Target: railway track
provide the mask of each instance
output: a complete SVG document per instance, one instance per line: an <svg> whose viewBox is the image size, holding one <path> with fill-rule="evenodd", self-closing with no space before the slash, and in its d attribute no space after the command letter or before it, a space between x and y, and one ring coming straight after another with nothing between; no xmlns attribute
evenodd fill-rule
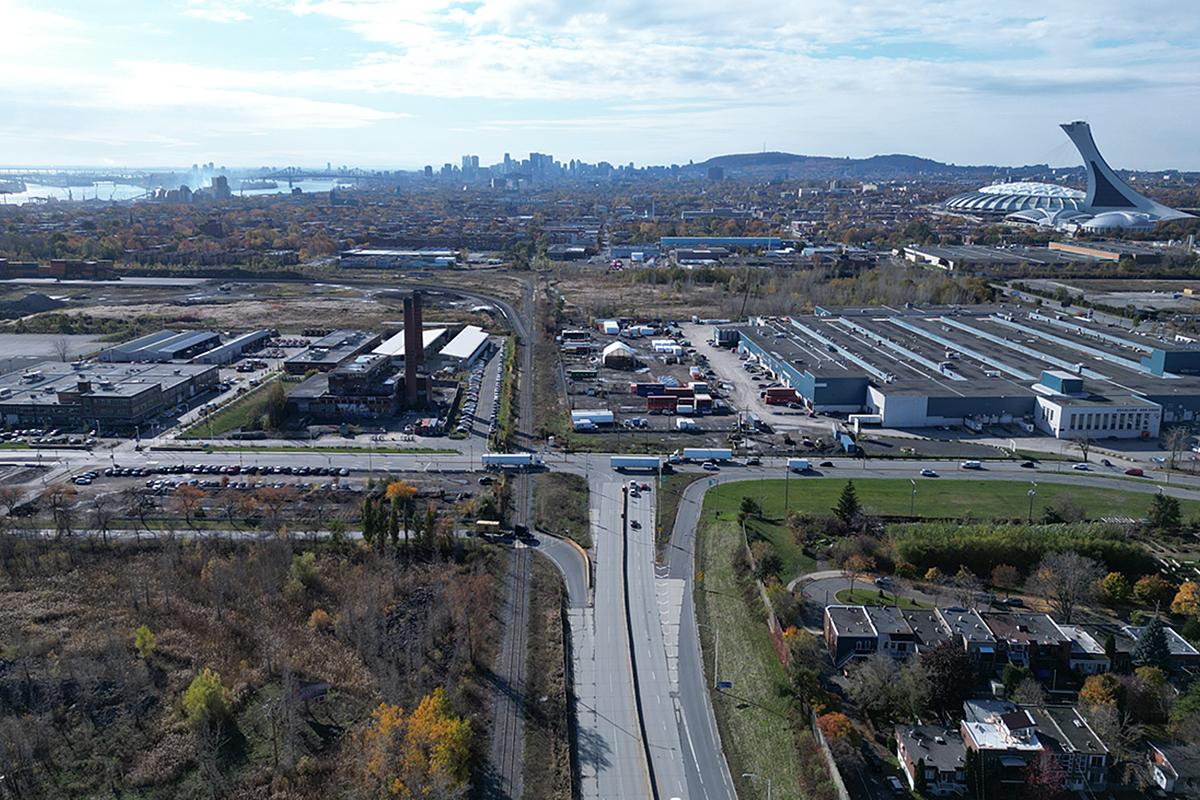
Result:
<svg viewBox="0 0 1200 800"><path fill-rule="evenodd" d="M495 670L495 692L491 759L494 776L484 796L517 800L523 795L523 766L525 693L530 593L531 551L519 542L509 554L507 588L504 607L505 625L501 651ZM531 446L533 408L532 393L533 342L521 320L512 317L513 325L518 334L518 369L517 376L518 410L517 438L522 446ZM513 495L513 522L533 527L533 480L523 472L510 484ZM532 293L527 289L524 305L527 312L532 310Z"/></svg>

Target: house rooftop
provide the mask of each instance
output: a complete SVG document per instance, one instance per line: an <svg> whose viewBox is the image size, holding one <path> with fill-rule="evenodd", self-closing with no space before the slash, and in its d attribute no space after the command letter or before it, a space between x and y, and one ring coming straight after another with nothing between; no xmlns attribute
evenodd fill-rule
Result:
<svg viewBox="0 0 1200 800"><path fill-rule="evenodd" d="M897 726L896 733L897 739L902 742L903 748L913 763L924 760L926 766L935 768L940 772L954 772L959 769L963 769L965 764L965 748L961 733L956 730L934 725L916 725L914 726Z"/></svg>

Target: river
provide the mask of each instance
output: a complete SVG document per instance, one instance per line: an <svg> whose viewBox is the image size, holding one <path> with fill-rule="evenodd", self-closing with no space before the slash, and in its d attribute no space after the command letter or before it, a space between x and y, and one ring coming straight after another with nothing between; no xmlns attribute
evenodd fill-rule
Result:
<svg viewBox="0 0 1200 800"><path fill-rule="evenodd" d="M19 205L30 203L44 202L48 200L60 202L101 201L126 201L145 197L147 189L133 185L109 182L96 182L89 186L59 187L26 182L26 192L0 194L0 204ZM300 188L303 193L328 192L340 183L335 179L305 179L293 182L293 186ZM292 187L285 181L278 181L278 188L271 189L233 190L234 196L252 196L288 194ZM234 178L229 181L232 188L240 186L242 179Z"/></svg>

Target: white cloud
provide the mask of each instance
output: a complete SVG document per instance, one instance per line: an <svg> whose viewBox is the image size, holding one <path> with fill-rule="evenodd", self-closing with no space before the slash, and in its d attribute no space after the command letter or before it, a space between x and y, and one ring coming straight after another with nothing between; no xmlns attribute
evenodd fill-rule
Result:
<svg viewBox="0 0 1200 800"><path fill-rule="evenodd" d="M237 4L220 0L189 0L188 6L183 12L188 16L199 19L220 24L227 24L247 21L252 17Z"/></svg>

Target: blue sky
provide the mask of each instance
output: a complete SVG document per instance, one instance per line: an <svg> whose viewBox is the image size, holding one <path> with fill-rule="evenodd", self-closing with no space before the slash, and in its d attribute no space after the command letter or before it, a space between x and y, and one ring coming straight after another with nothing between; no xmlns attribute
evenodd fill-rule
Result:
<svg viewBox="0 0 1200 800"><path fill-rule="evenodd" d="M957 163L1074 164L1076 157L1056 123L1087 118L1110 162L1119 167L1200 169L1194 133L1200 118L1200 16L1190 4L1164 0L1056 0L1050 4L963 0L821 2L817 0L574 0L0 0L5 45L0 50L0 160L7 164L185 165L209 161L230 165L344 164L413 168L474 153L486 164L533 150L592 161L668 163L762 149L851 157L901 151Z"/></svg>

